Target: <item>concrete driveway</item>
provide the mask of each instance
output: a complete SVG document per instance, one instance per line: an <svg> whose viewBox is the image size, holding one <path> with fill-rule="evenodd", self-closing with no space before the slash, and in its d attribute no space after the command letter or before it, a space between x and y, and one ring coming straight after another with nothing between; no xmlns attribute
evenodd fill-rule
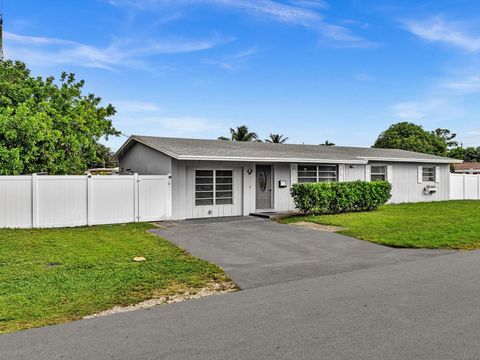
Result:
<svg viewBox="0 0 480 360"><path fill-rule="evenodd" d="M228 273L241 289L245 289L338 273L414 260L426 257L444 255L450 251L402 249L394 249L355 239L338 234L295 226L280 224L269 220L253 217L235 217L185 221L174 223L166 229L156 229L151 232L169 240L196 256L219 265Z"/></svg>

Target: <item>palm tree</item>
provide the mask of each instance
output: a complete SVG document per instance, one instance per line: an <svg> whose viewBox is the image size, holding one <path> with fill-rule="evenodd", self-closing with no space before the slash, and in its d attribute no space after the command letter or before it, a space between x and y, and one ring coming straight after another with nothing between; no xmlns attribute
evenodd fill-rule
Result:
<svg viewBox="0 0 480 360"><path fill-rule="evenodd" d="M239 126L235 129L230 127L230 137L228 137L222 136L217 139L221 140L240 141L258 141L258 136L255 132L250 132L247 126L243 125Z"/></svg>
<svg viewBox="0 0 480 360"><path fill-rule="evenodd" d="M271 133L268 139L265 139L265 142L270 143L281 143L279 144L285 143L288 139L288 137L283 136L285 135Z"/></svg>
<svg viewBox="0 0 480 360"><path fill-rule="evenodd" d="M335 143L329 142L331 141L327 140L323 143L319 145L330 146L335 146Z"/></svg>

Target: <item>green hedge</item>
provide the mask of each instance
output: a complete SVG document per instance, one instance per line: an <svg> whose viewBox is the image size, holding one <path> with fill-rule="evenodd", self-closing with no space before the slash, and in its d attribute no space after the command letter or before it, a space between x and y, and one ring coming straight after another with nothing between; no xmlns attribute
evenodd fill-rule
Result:
<svg viewBox="0 0 480 360"><path fill-rule="evenodd" d="M306 214L317 215L329 213L337 213L357 211L369 211L377 209L380 205L384 204L391 198L391 184L386 181L375 181L371 182L361 181L353 182L334 182L312 183L300 183L292 185L291 194L295 203L296 208Z"/></svg>

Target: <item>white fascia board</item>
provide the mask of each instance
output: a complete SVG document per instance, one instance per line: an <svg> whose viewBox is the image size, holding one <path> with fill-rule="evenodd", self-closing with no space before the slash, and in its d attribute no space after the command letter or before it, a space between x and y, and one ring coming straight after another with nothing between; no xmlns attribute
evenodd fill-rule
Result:
<svg viewBox="0 0 480 360"><path fill-rule="evenodd" d="M123 150L132 140L133 139L131 135L122 145L114 154L111 158L111 160L118 160L118 156Z"/></svg>
<svg viewBox="0 0 480 360"><path fill-rule="evenodd" d="M318 163L341 164L367 164L368 161L364 160L348 160L338 159L340 160L332 159L316 159L294 158L273 158L251 157L225 156L212 156L182 155L177 158L179 160L194 160L217 161L227 161L250 162L273 162L296 163Z"/></svg>
<svg viewBox="0 0 480 360"><path fill-rule="evenodd" d="M408 158L399 158L379 157L358 157L369 161L377 161L394 162L427 163L435 163L450 164L454 164L463 163L463 160L451 159L422 159L414 158L416 159Z"/></svg>
<svg viewBox="0 0 480 360"><path fill-rule="evenodd" d="M150 148L165 154L173 158L178 159L178 154L169 151L162 148L155 147L138 139L131 136L121 147L114 155L111 159L117 159L118 156L123 150L131 141L135 141Z"/></svg>

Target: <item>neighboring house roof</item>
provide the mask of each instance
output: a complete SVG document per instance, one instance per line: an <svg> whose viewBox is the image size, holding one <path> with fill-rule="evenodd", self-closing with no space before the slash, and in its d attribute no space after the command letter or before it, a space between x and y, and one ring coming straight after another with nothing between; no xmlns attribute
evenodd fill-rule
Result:
<svg viewBox="0 0 480 360"><path fill-rule="evenodd" d="M129 138L116 153L113 158L116 159L134 143L138 142L179 160L260 161L291 162L302 162L313 163L317 162L332 163L365 164L369 161L386 161L432 163L460 163L460 160L402 150L316 145L262 143L264 142L239 142L233 141L175 138L144 136L133 135Z"/></svg>
<svg viewBox="0 0 480 360"><path fill-rule="evenodd" d="M476 172L474 173L480 172L480 162L465 162L461 164L455 164L453 165L455 173L456 172L467 173L472 172Z"/></svg>

